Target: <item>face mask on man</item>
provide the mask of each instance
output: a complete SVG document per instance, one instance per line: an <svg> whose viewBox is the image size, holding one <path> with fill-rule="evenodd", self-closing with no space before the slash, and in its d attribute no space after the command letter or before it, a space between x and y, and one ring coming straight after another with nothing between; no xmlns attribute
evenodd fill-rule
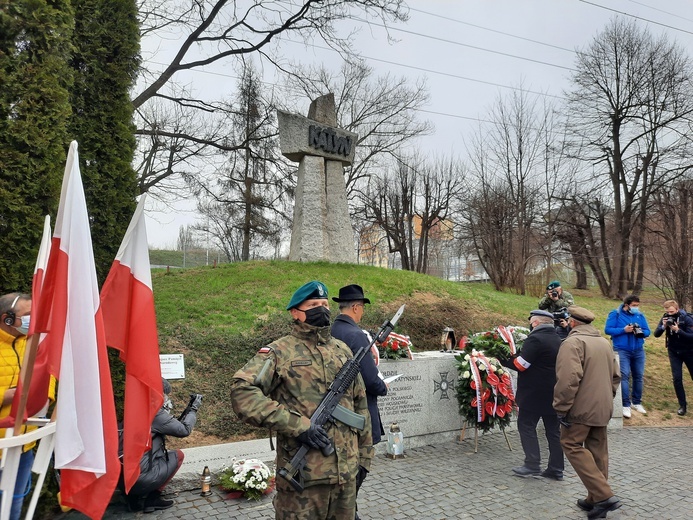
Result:
<svg viewBox="0 0 693 520"><path fill-rule="evenodd" d="M312 326L320 327L324 327L329 325L331 316L329 308L324 306L318 306L304 311L306 316L305 323Z"/></svg>
<svg viewBox="0 0 693 520"><path fill-rule="evenodd" d="M17 327L15 327L21 334L25 335L28 333L30 322L30 315L24 315L19 318L21 321L21 325Z"/></svg>
<svg viewBox="0 0 693 520"><path fill-rule="evenodd" d="M641 314L639 307L630 307L630 312L635 315Z"/></svg>

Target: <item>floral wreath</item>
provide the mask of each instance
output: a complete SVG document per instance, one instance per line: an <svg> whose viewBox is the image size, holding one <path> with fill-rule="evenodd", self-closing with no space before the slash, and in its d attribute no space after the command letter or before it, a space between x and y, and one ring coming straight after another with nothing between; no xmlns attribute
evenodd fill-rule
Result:
<svg viewBox="0 0 693 520"><path fill-rule="evenodd" d="M525 340L530 332L529 328L518 326L500 326L492 331L479 332L469 336L463 336L459 343L459 349L468 352L474 350L482 352L489 357L506 360L519 353Z"/></svg>
<svg viewBox="0 0 693 520"><path fill-rule="evenodd" d="M380 359L399 359L404 358L413 359L412 350L412 343L409 336L399 334L391 332L383 343L377 343L378 349L378 363Z"/></svg>
<svg viewBox="0 0 693 520"><path fill-rule="evenodd" d="M510 424L510 417L514 404L514 397L510 375L500 364L496 358L486 356L483 352L472 349L470 353L456 356L459 377L456 389L460 413L468 423L474 424L484 432L488 431L496 427L503 429Z"/></svg>

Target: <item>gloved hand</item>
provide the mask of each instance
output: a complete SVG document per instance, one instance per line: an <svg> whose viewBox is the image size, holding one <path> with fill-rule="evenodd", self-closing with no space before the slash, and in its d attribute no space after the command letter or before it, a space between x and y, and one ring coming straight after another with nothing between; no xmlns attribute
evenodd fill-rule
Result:
<svg viewBox="0 0 693 520"><path fill-rule="evenodd" d="M193 411L197 412L201 404L203 396L202 394L190 394L191 401L190 404L190 409Z"/></svg>
<svg viewBox="0 0 693 520"><path fill-rule="evenodd" d="M356 484L357 490L360 488L362 484L369 472L364 467L359 465L358 472L356 478Z"/></svg>
<svg viewBox="0 0 693 520"><path fill-rule="evenodd" d="M330 440L326 432L323 427L312 424L309 429L298 435L297 439L303 444L305 444L313 448L324 448L330 444Z"/></svg>

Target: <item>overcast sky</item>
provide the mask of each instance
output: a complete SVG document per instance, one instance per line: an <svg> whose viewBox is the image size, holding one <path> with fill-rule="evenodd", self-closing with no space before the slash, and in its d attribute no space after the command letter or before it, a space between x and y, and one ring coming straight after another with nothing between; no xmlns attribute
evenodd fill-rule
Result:
<svg viewBox="0 0 693 520"><path fill-rule="evenodd" d="M499 96L505 96L521 85L526 90L561 101L574 61L574 49L586 47L613 17L621 15L658 35L663 33L676 40L693 56L693 0L409 0L410 20L391 28L388 36L378 22L361 22L355 45L376 74L426 79L431 100L418 116L433 122L435 135L422 139L419 147L432 153L464 155L464 142L486 116L488 109ZM149 243L154 247L175 247L180 225L195 223L194 203L182 201L173 211L156 205L150 197L147 215ZM217 64L185 79L192 89L218 89L227 93L236 80L229 64ZM337 53L319 48L287 43L282 49L287 56L299 57L303 62L328 63L336 69L339 65ZM157 61L164 61L163 55L173 53L177 48L177 41L160 44ZM267 71L267 88L278 81Z"/></svg>

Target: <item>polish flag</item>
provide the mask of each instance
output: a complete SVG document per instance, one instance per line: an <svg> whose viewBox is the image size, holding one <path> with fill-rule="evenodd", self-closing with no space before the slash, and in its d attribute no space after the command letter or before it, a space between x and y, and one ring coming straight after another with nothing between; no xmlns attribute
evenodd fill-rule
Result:
<svg viewBox="0 0 693 520"><path fill-rule="evenodd" d="M101 290L101 301L107 345L120 350L120 357L124 362L126 371L123 440L123 467L126 492L134 485L140 473L140 461L143 455L151 446L151 426L155 415L163 403L163 394L159 355L159 349L144 210L145 195L142 195L108 276Z"/></svg>
<svg viewBox="0 0 693 520"><path fill-rule="evenodd" d="M25 423L28 417L36 415L46 406L50 381L50 376L47 365L47 346L41 342L36 348L36 339L27 342L24 359L22 363L22 369L12 403L10 414L0 421L0 428L14 427L20 406L25 382L29 380L29 391L23 406L23 420L19 420L20 424ZM44 223L43 234L39 250L32 283L32 302L38 302L43 282L43 278L50 251L51 239L50 216L46 215ZM35 318L30 321L28 336L33 336L35 325ZM32 317L36 318L36 313L32 311ZM44 334L40 339L44 339Z"/></svg>
<svg viewBox="0 0 693 520"><path fill-rule="evenodd" d="M93 519L102 518L119 478L120 467L117 451L118 442L116 417L89 225L89 220L79 167L77 143L72 141L68 154L52 245L36 316L35 333L47 333L49 370L59 381L57 401L55 445L55 468L61 470L61 504L76 509Z"/></svg>

